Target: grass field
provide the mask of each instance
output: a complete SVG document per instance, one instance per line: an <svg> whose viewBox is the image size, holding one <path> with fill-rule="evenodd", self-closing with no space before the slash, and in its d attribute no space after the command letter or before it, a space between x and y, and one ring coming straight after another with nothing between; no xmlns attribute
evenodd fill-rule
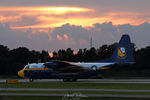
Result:
<svg viewBox="0 0 150 100"><path fill-rule="evenodd" d="M44 82L42 83L38 82L32 83L26 82L28 83L0 83L0 88L54 88L71 89L90 89L140 89L138 90L142 89L149 90L150 88L150 84L130 84L112 83L88 83L70 82ZM117 92L111 91L113 92L107 91L74 91L70 92L72 91L0 91L0 93L62 93L69 94L73 93L90 94L120 94L137 95L150 95L150 92ZM32 96L0 96L0 100L33 100L31 99L38 100L62 100L62 97L46 97L38 96L40 97ZM113 98L95 97L83 97L78 100L149 100L149 97L148 99L144 98ZM72 99L66 99L69 100L74 100Z"/></svg>
<svg viewBox="0 0 150 100"><path fill-rule="evenodd" d="M36 83L32 82L34 83L7 83L9 84L5 83L0 83L0 87L3 88L65 88L63 89L68 88L66 89L76 88L83 89L81 88L85 89L83 88L92 89L150 89L150 84L129 84L113 83L82 83L72 82L74 83L66 82L67 83L59 82L53 82L49 83L51 82L47 83L49 82L41 83Z"/></svg>

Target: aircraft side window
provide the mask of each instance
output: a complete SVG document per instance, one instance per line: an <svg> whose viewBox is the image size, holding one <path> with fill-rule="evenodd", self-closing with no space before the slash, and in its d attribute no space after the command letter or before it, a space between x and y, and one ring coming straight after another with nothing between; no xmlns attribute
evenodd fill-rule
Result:
<svg viewBox="0 0 150 100"><path fill-rule="evenodd" d="M28 68L37 68L37 66L36 65L32 65Z"/></svg>
<svg viewBox="0 0 150 100"><path fill-rule="evenodd" d="M35 65L37 69L38 68L44 68L44 65Z"/></svg>
<svg viewBox="0 0 150 100"><path fill-rule="evenodd" d="M40 66L37 67L39 68L45 68L45 66L44 65L40 65Z"/></svg>
<svg viewBox="0 0 150 100"><path fill-rule="evenodd" d="M30 65L29 68L45 68L45 66L44 65L36 64L34 65Z"/></svg>

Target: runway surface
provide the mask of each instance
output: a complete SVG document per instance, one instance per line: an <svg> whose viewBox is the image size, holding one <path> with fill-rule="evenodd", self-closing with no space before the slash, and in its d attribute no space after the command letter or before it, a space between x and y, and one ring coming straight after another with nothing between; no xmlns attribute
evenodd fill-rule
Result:
<svg viewBox="0 0 150 100"><path fill-rule="evenodd" d="M44 88L0 88L1 94L0 92L0 96L61 96L63 97L69 94L59 93L34 93L34 91L52 91L50 92L57 91L65 91L67 92L74 91L72 92L76 91L74 92L78 91L80 92L87 91L96 91L113 92L138 92L136 93L141 92L148 92L146 93L150 92L150 90L143 90L135 89L137 90L131 89L62 89L56 88L58 89ZM132 84L150 84L150 79L80 79L76 82L83 83L115 83ZM83 94L78 96L93 97L121 97L138 98L150 98L150 95L141 95L137 94L139 95L122 94ZM61 82L60 83L64 81L57 79L43 79L41 80L36 80L33 82L55 82L53 83L57 82ZM6 93L6 91L33 91L33 93ZM19 79L19 82L29 82L29 80L27 79ZM7 82L5 81L9 79L7 79L0 79L0 83L2 83ZM2 92L5 91L5 93Z"/></svg>
<svg viewBox="0 0 150 100"><path fill-rule="evenodd" d="M55 89L52 89L48 88L50 89L44 88L0 88L0 91L82 91L80 92L85 91L98 91L113 92L150 92L150 90L143 90L139 89L141 90L137 89L57 89L59 88Z"/></svg>
<svg viewBox="0 0 150 100"><path fill-rule="evenodd" d="M85 83L128 83L133 84L131 83L135 84L139 84L137 83L142 84L150 84L150 79L80 79L76 82ZM34 82L64 82L62 80L58 79L36 79L38 80L34 80ZM27 79L19 79L19 82L29 82L29 80ZM9 79L7 79L0 79L1 84L3 82L7 82L5 81Z"/></svg>
<svg viewBox="0 0 150 100"><path fill-rule="evenodd" d="M51 93L52 94L46 93L0 93L0 96L61 96L66 98L67 97L116 97L131 98L150 98L150 95L128 95L114 94L67 94L61 93L63 94Z"/></svg>

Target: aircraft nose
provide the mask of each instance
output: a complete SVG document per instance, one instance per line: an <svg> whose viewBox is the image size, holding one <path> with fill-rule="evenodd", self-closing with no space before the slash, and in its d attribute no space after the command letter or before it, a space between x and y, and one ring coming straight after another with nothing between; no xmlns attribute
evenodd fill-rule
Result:
<svg viewBox="0 0 150 100"><path fill-rule="evenodd" d="M24 71L22 70L18 72L18 76L23 77L24 77Z"/></svg>

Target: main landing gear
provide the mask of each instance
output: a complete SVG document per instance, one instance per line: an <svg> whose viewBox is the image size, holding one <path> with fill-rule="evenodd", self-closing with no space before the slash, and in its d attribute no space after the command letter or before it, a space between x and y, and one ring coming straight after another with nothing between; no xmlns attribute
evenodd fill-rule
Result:
<svg viewBox="0 0 150 100"><path fill-rule="evenodd" d="M29 78L29 81L32 82L35 80L33 78Z"/></svg>
<svg viewBox="0 0 150 100"><path fill-rule="evenodd" d="M71 79L63 79L63 82L76 82L78 80L75 78Z"/></svg>

